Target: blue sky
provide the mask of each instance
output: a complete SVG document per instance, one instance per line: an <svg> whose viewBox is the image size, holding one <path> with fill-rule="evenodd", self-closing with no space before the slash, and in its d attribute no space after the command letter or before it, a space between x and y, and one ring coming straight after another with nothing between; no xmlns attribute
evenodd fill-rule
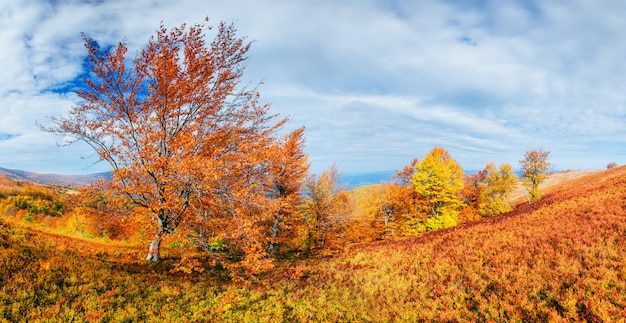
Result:
<svg viewBox="0 0 626 323"><path fill-rule="evenodd" d="M293 117L289 127L306 126L306 148L315 173L334 163L345 173L400 169L414 157L422 158L433 146L443 146L467 169L480 169L488 162L509 162L516 168L526 149L543 148L551 151L551 160L557 169L602 169L610 162L626 163L626 19L626 1L415 1L411 0L317 1L275 1L133 0L79 1L3 0L0 9L0 167L66 174L92 173L109 169L106 164L94 164L94 153L85 145L59 146L65 139L40 131L36 123L47 125L46 116L65 114L77 101L75 94L58 91L79 74L85 53L80 33L85 32L105 47L125 38L134 54L162 22L168 27L198 22L208 15L215 26L221 21L234 22L240 34L253 42L245 78L253 83L264 81L260 88L263 102L272 103L272 111Z"/></svg>

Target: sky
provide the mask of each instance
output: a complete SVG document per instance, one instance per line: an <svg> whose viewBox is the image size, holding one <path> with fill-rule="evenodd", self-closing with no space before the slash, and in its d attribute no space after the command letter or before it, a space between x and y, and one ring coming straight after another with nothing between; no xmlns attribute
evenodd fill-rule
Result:
<svg viewBox="0 0 626 323"><path fill-rule="evenodd" d="M50 123L49 116L63 116L80 101L73 93L62 90L80 74L86 52L81 37L82 31L105 47L126 39L131 59L163 23L167 27L198 23L209 16L211 26L223 21L234 24L239 35L252 42L244 78L252 84L260 83L261 102L271 103L271 111L291 118L286 130L305 126L306 148L313 172L319 173L334 163L344 173L384 171L403 168L414 157L422 158L435 146L442 146L467 170L482 169L487 162L510 163L516 168L525 151L540 148L551 151L550 160L556 169L604 169L608 163L626 164L626 2L606 0L582 1L543 0L539 1L348 0L243 0L223 1L201 0L50 0L3 0L0 5L0 167L47 173L70 174L94 173L109 170L86 144L63 146L64 138L39 130Z"/></svg>

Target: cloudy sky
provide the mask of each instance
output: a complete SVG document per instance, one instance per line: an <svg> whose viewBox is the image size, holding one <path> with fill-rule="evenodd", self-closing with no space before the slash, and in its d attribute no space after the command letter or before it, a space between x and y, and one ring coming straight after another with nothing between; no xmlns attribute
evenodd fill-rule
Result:
<svg viewBox="0 0 626 323"><path fill-rule="evenodd" d="M0 6L0 167L66 174L92 173L109 169L106 164L96 164L93 152L83 143L60 148L63 138L40 131L37 123L47 125L47 116L61 116L78 102L75 95L58 90L79 74L85 52L80 35L83 31L104 46L125 39L134 54L162 22L169 27L202 21L207 15L214 26L220 21L233 22L241 35L253 41L245 78L254 83L263 81L260 90L263 102L271 103L273 111L292 117L290 127L306 126L306 148L315 173L335 162L346 173L399 169L415 157L422 157L434 146L443 146L467 169L480 169L488 162L509 162L516 167L525 150L540 148L552 151L551 158L557 169L603 169L610 161L626 164L626 2L605 0L581 1L542 0L538 1L420 1L406 0L312 1L269 0L265 1L145 0L3 0Z"/></svg>

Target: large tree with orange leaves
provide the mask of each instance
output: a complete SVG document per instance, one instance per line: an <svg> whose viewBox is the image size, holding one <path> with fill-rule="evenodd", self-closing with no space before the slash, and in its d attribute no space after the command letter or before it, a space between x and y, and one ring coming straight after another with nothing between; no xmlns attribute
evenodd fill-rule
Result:
<svg viewBox="0 0 626 323"><path fill-rule="evenodd" d="M103 49L91 38L83 36L88 53L86 61L87 70L83 77L84 85L75 92L83 101L72 109L68 117L51 117L54 126L46 129L87 143L112 167L114 176L111 188L146 210L153 220L155 235L148 252L147 260L159 261L162 236L176 232L195 246L210 250L213 242L220 240L247 265L266 259L270 237L278 235L272 227L290 210L284 203L293 203L293 196L298 193L308 166L305 155L301 152L302 128L282 139L276 134L286 121L270 114L268 105L259 103L259 92L240 85L250 44L237 36L233 25L220 24L211 43L205 41L207 31L214 30L205 23L168 29L162 25L133 61L126 58L127 46L122 42L110 49ZM293 154L288 158L276 158L277 154Z"/></svg>

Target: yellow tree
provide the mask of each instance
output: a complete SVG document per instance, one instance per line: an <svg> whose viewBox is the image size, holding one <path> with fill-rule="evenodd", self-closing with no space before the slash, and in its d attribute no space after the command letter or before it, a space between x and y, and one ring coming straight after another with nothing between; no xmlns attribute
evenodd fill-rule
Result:
<svg viewBox="0 0 626 323"><path fill-rule="evenodd" d="M455 160L451 158L449 152L440 147L435 147L431 151L423 160L416 165L416 171L412 179L412 183L416 191L425 197L431 212L431 217L427 220L426 225L428 230L433 230L456 225L458 220L459 210L463 206L463 201L459 198L459 194L464 186L464 174L462 168Z"/></svg>
<svg viewBox="0 0 626 323"><path fill-rule="evenodd" d="M524 159L519 161L521 168L522 174L521 176L527 187L533 201L539 200L541 194L538 188L541 183L547 178L551 165L548 161L550 151L544 151L543 149L526 151Z"/></svg>
<svg viewBox="0 0 626 323"><path fill-rule="evenodd" d="M122 42L110 49L102 49L95 40L83 35L88 54L82 86L76 92L83 102L72 108L68 117L51 117L54 126L44 129L88 143L98 154L100 159L111 164L114 176L110 188L149 212L153 225L154 235L146 260L159 261L162 237L176 231L194 246L211 251L215 241L222 241L245 266L255 267L255 263L266 264L267 249L272 231L269 225L280 208L273 194L276 164L274 158L278 146L285 146L277 136L277 132L286 121L268 113L269 105L259 103L259 92L240 85L250 44L237 37L234 26L222 23L215 31L215 38L209 44L205 40L205 32L214 30L204 23L168 29L162 26L133 60L126 59L127 46ZM288 180L300 181L301 173Z"/></svg>
<svg viewBox="0 0 626 323"><path fill-rule="evenodd" d="M510 193L514 190L518 183L518 178L510 164L506 163L501 164L497 169L494 163L488 163L484 171L484 181L480 183L480 214L483 218L501 214L512 210L509 198Z"/></svg>

